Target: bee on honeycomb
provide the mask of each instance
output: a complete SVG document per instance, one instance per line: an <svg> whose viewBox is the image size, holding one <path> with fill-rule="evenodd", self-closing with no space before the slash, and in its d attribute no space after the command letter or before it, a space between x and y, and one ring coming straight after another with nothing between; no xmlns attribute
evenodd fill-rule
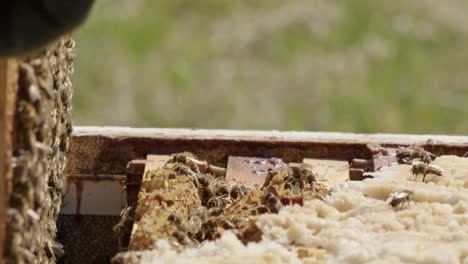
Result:
<svg viewBox="0 0 468 264"><path fill-rule="evenodd" d="M397 152L396 156L399 164L405 164L413 160L417 159L425 163L430 163L436 156L430 152L426 151L422 147L418 146L409 146L411 147L404 148L400 148Z"/></svg>
<svg viewBox="0 0 468 264"><path fill-rule="evenodd" d="M412 166L411 171L413 175L418 175L422 174L424 176L423 177L422 181L425 182L426 175L431 174L437 175L438 176L442 176L442 173L443 171L439 166L427 164L419 162L412 164Z"/></svg>

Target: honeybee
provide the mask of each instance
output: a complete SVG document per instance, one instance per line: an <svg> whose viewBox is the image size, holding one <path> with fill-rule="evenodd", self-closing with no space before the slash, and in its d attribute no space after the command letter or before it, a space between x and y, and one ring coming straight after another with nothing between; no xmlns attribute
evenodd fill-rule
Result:
<svg viewBox="0 0 468 264"><path fill-rule="evenodd" d="M215 218L208 218L202 225L202 230L201 230L204 234L206 238L207 239L211 239L217 227L217 219Z"/></svg>
<svg viewBox="0 0 468 264"><path fill-rule="evenodd" d="M221 219L220 221L220 225L222 228L227 230L228 229L234 229L235 227L235 226L232 222L227 219Z"/></svg>
<svg viewBox="0 0 468 264"><path fill-rule="evenodd" d="M177 215L173 213L168 216L167 220L175 224L176 225L181 225L182 223L182 219Z"/></svg>
<svg viewBox="0 0 468 264"><path fill-rule="evenodd" d="M208 209L215 208L223 207L226 203L227 202L223 199L219 197L213 197L209 199L206 206Z"/></svg>
<svg viewBox="0 0 468 264"><path fill-rule="evenodd" d="M316 181L317 175L313 172L312 167L311 165L307 164L302 164L298 171L301 179L304 182L311 184Z"/></svg>
<svg viewBox="0 0 468 264"><path fill-rule="evenodd" d="M136 206L130 206L126 207L121 211L120 220L113 228L113 230L117 236L118 240L118 247L122 249L127 245L130 238L131 233L134 220L135 210Z"/></svg>
<svg viewBox="0 0 468 264"><path fill-rule="evenodd" d="M181 152L183 153L178 153L173 155L172 158L172 162L175 163L180 163L185 164L187 163L189 158L194 158L194 155L188 152Z"/></svg>
<svg viewBox="0 0 468 264"><path fill-rule="evenodd" d="M208 215L209 217L214 216L214 217L222 215L224 213L224 209L222 208L217 207L213 208L212 207L209 211L208 209Z"/></svg>
<svg viewBox="0 0 468 264"><path fill-rule="evenodd" d="M206 239L206 235L205 232L204 232L201 230L197 232L193 237L195 239L200 242L204 241Z"/></svg>
<svg viewBox="0 0 468 264"><path fill-rule="evenodd" d="M399 192L392 193L390 194L389 199L389 205L393 206L391 207L395 207L399 206L402 207L403 205L408 204L413 200L414 196L414 195L413 191L407 190L403 190L402 192L398 193Z"/></svg>
<svg viewBox="0 0 468 264"><path fill-rule="evenodd" d="M62 257L65 253L64 248L63 250L63 245L58 242L54 240L51 240L47 242L45 247L45 251L48 257L51 258L54 256L57 257Z"/></svg>
<svg viewBox="0 0 468 264"><path fill-rule="evenodd" d="M279 199L272 193L267 193L265 196L265 201L269 208L271 212L276 213L278 213L280 209L281 209L283 205Z"/></svg>
<svg viewBox="0 0 468 264"><path fill-rule="evenodd" d="M230 193L231 198L236 199L245 195L248 193L248 189L245 186L241 185L236 185L232 187Z"/></svg>
<svg viewBox="0 0 468 264"><path fill-rule="evenodd" d="M113 227L113 231L117 233L124 232L128 232L131 230L133 222L133 218L135 211L135 207L133 206L129 206L124 208L121 212L120 217L120 221Z"/></svg>
<svg viewBox="0 0 468 264"><path fill-rule="evenodd" d="M201 218L197 215L191 215L187 223L188 229L187 227L188 232L191 236L195 235L200 229L203 222Z"/></svg>
<svg viewBox="0 0 468 264"><path fill-rule="evenodd" d="M212 165L209 165L208 169L211 174L216 177L222 177L226 175L226 168L224 168Z"/></svg>
<svg viewBox="0 0 468 264"><path fill-rule="evenodd" d="M210 181L209 180L207 185L206 190L207 195L209 198L217 196L225 196L229 195L229 188L226 181L222 178L217 178L215 179Z"/></svg>
<svg viewBox="0 0 468 264"><path fill-rule="evenodd" d="M189 218L197 216L198 217L202 220L204 221L207 215L208 210L207 209L205 206L197 206L192 212Z"/></svg>
<svg viewBox="0 0 468 264"><path fill-rule="evenodd" d="M226 184L220 184L220 186L219 184L215 190L215 194L218 196L225 196L229 195L230 191L228 185Z"/></svg>
<svg viewBox="0 0 468 264"><path fill-rule="evenodd" d="M199 184L204 185L208 185L208 182L211 180L208 175L202 174L197 174L196 177Z"/></svg>
<svg viewBox="0 0 468 264"><path fill-rule="evenodd" d="M194 174L194 173L189 167L182 164L177 164L174 169L174 171L178 172L180 175L184 176L188 176Z"/></svg>
<svg viewBox="0 0 468 264"><path fill-rule="evenodd" d="M0 13L0 23L2 26L0 44L0 56L23 56L35 51L43 49L50 43L79 26L84 21L91 9L94 0L76 0L72 1L54 0L17 0L13 1L3 1Z"/></svg>
<svg viewBox="0 0 468 264"><path fill-rule="evenodd" d="M178 231L174 231L174 233L172 235L181 245L185 245L189 244L189 239L186 233L185 233L181 231L177 230Z"/></svg>
<svg viewBox="0 0 468 264"><path fill-rule="evenodd" d="M232 221L237 229L241 229L247 225L249 221L250 220L246 217L238 216L236 216L232 218Z"/></svg>
<svg viewBox="0 0 468 264"><path fill-rule="evenodd" d="M411 171L413 175L417 175L422 174L423 176L423 180L421 181L425 182L425 178L427 174L433 174L438 176L442 176L443 169L439 167L439 166L422 163L418 162L419 163L414 163L412 166Z"/></svg>
<svg viewBox="0 0 468 264"><path fill-rule="evenodd" d="M405 164L410 161L416 159L418 159L425 163L429 163L437 156L425 150L422 147L418 146L409 146L411 147L404 148L400 148L397 152L396 156L399 164Z"/></svg>

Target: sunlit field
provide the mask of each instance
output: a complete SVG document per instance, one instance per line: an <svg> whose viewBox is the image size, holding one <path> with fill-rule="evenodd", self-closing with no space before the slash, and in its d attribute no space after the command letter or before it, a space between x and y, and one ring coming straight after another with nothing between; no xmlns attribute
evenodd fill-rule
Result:
<svg viewBox="0 0 468 264"><path fill-rule="evenodd" d="M74 118L77 125L111 125L145 127L177 127L330 131L373 133L468 134L468 0L403 0L387 1L357 0L353 1L315 0L280 1L276 0L237 1L227 0L98 0L89 21L77 34L78 59L75 74Z"/></svg>

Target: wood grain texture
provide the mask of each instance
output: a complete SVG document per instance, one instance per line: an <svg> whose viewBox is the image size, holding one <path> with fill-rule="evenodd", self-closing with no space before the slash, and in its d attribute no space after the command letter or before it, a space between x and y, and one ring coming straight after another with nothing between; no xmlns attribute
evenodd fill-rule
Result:
<svg viewBox="0 0 468 264"><path fill-rule="evenodd" d="M142 183L146 181L151 180L146 177L148 171L154 170L157 169L162 166L165 162L171 158L171 156L169 155L147 155L143 174L141 178L140 187ZM132 239L137 229L138 224L135 220L132 230L129 243L131 246L132 242ZM141 190L141 188L139 188L139 193Z"/></svg>
<svg viewBox="0 0 468 264"><path fill-rule="evenodd" d="M302 162L303 158L349 160L357 158L364 159L371 159L373 154L367 145L371 143L380 144L385 147L404 146L414 144L420 144L427 150L437 155L452 155L463 156L468 150L468 136L460 136L365 134L335 133L303 132L253 131L219 130L174 129L147 129L116 127L74 127L71 149L67 155L68 159L66 173L73 174L87 174L91 173L110 174L125 174L126 165L129 161L137 159L146 159L146 155L151 154L165 155L187 151L193 153L200 159L216 165L226 165L229 156L259 157L264 158L277 157L286 162Z"/></svg>
<svg viewBox="0 0 468 264"><path fill-rule="evenodd" d="M127 165L125 176L125 183L127 195L127 206L133 205L137 203L138 195L140 188L142 179L147 161L148 160L134 160L130 161Z"/></svg>
<svg viewBox="0 0 468 264"><path fill-rule="evenodd" d="M12 134L15 104L17 89L18 72L17 67L17 63L14 59L0 58L0 263L2 262L4 251L4 241L6 233L6 213L10 189L9 182L11 181L12 173L11 159L12 157Z"/></svg>

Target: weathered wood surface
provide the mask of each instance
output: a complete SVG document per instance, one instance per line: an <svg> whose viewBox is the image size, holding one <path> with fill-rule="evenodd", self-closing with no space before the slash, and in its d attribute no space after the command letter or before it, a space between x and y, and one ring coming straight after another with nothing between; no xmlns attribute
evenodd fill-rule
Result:
<svg viewBox="0 0 468 264"><path fill-rule="evenodd" d="M9 191L9 183L11 179L11 175L12 142L12 135L15 101L17 89L17 82L18 74L16 61L13 59L0 58L0 263L2 262L4 246L4 241L6 233L6 213Z"/></svg>
<svg viewBox="0 0 468 264"><path fill-rule="evenodd" d="M301 162L303 158L332 159L349 161L354 158L370 159L373 155L367 144L379 144L389 147L419 144L435 154L455 155L462 156L468 151L468 136L414 135L336 133L306 132L254 131L219 130L175 129L152 129L113 127L75 127L71 144L71 150L68 154L67 173L78 174L98 173L107 174L125 174L126 165L129 161L137 159L145 159L148 154L155 154L164 155L186 151L192 152L201 159L214 164L219 163L226 165L229 156L240 156L266 158L273 157L281 158L286 162Z"/></svg>

